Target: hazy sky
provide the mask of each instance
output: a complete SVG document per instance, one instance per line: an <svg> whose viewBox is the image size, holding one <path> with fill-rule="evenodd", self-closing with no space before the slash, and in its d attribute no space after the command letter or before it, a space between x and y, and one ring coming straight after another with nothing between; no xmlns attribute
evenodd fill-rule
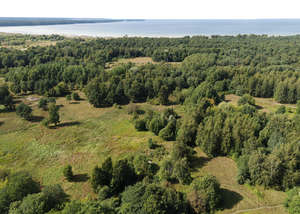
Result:
<svg viewBox="0 0 300 214"><path fill-rule="evenodd" d="M300 0L1 0L0 17L59 17L102 18L133 18L156 19L233 19L278 18L300 18Z"/></svg>

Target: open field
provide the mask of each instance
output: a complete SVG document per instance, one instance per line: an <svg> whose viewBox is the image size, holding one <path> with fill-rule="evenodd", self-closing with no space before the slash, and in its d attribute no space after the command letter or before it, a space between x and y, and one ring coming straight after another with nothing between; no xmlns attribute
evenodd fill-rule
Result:
<svg viewBox="0 0 300 214"><path fill-rule="evenodd" d="M130 63L130 62L135 64L139 66L140 65L144 65L149 63L152 64L157 64L160 62L154 62L152 58L150 57L137 57L135 58L127 58L129 59L122 58L114 62L111 62L106 65L107 68L112 68L118 66L118 65L123 64ZM181 62L168 62L168 64L177 65L181 64L179 63Z"/></svg>
<svg viewBox="0 0 300 214"><path fill-rule="evenodd" d="M275 101L274 98L262 98L254 97L256 105L260 111L267 112L269 113L272 112L274 113L278 108L279 107L282 105L286 106L288 115L289 114L293 114L296 110L296 105L294 104L281 104ZM230 95L226 95L225 98L226 102L230 103L237 106L237 103L240 97L241 96L239 96L232 94L228 94Z"/></svg>
<svg viewBox="0 0 300 214"><path fill-rule="evenodd" d="M107 108L94 108L85 100L70 102L63 98L57 98L57 105L61 106L60 110L61 124L56 128L45 128L39 123L49 113L37 108L38 100L32 101L27 97L40 98L34 94L17 98L28 104L34 109L33 114L35 118L35 122L28 122L16 116L15 112L0 113L0 162L1 168L8 168L12 170L27 170L44 185L58 183L75 199L86 199L95 197L90 185L88 178L94 166L101 163L106 157L111 156L114 160L140 153L150 154L147 144L148 139L152 138L169 151L172 147L172 142L165 142L150 132L137 132L131 122L131 116L127 114L127 105L119 109L113 107ZM200 149L196 148L196 157L193 164L194 170L192 176L197 177L203 174L208 173L216 176L220 183L223 190L224 210L217 213L229 214L241 210L253 209L261 207L281 205L285 197L285 193L272 190L265 190L260 187L252 187L244 185L240 185L236 182L237 166L232 159L224 157L215 158L210 160ZM66 181L63 176L62 169L67 164L71 164L78 181L70 183ZM277 208L248 211L244 213L285 213L284 208L276 207ZM142 103L137 105L144 109L151 108L161 112L165 107ZM188 188L178 184L174 186L180 191L187 192ZM176 106L181 114L181 107ZM154 157L155 162L160 161ZM79 95L84 98L83 94Z"/></svg>
<svg viewBox="0 0 300 214"><path fill-rule="evenodd" d="M16 116L15 112L4 113L0 113L0 136L1 140L0 147L0 165L11 170L27 170L32 173L35 178L45 185L56 183L60 183L68 194L72 195L73 198L82 199L86 197L94 197L89 183L86 178L86 173L90 174L95 165L100 164L108 156L112 156L113 159L118 159L137 153L143 153L148 152L147 142L150 137L159 143L164 143L161 139L150 132L137 132L131 122L131 116L127 114L127 108L125 105L122 109L110 108L98 109L93 107L85 100L80 101L72 104L64 98L57 99L57 105L61 106L60 110L61 124L56 128L50 129L42 126L40 122L48 113L37 108L37 101L31 102L23 96L22 100L33 108L34 122L28 122ZM62 173L62 168L67 164L72 164L75 174L82 178L83 182L74 182L70 183L64 180ZM160 109L159 107L143 104L144 107Z"/></svg>
<svg viewBox="0 0 300 214"><path fill-rule="evenodd" d="M259 213L258 210L253 210L253 212L236 212L238 211L257 208L270 206L271 207L275 206L282 205L286 197L285 193L273 190L267 190L261 187L254 187L246 185L239 185L236 180L237 175L238 171L236 164L232 159L225 157L219 157L210 159L198 148L196 148L197 156L197 162L194 163L196 168L193 174L193 177L197 177L203 174L212 174L217 178L221 185L223 192L223 204L224 210L217 212L222 214L245 213ZM275 207L277 208L271 209L266 208L259 210L261 214L262 213L271 214L280 213L284 214L285 212L284 208L280 207Z"/></svg>

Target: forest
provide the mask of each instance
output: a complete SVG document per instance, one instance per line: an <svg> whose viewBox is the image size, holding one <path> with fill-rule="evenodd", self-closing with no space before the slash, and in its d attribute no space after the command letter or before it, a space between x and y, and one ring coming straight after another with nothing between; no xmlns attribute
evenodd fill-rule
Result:
<svg viewBox="0 0 300 214"><path fill-rule="evenodd" d="M127 155L116 156L106 148L97 153L102 162L90 164L86 177L88 185L92 192L92 200L75 198L67 192L64 185L76 183L78 179L71 161L65 162L59 179L43 184L34 173L22 166L22 170L14 169L15 160L11 161L7 159L8 149L0 149L0 212L5 214L80 213L96 214L105 213L116 213L120 214L137 213L143 214L150 213L164 214L171 213L226 213L229 208L236 208L234 204L230 207L226 205L233 195L226 195L224 186L213 173L195 173L202 168L204 159L197 156L201 150L207 161L225 157L233 161L237 169L237 175L233 178L240 186L284 193L285 197L282 207L282 212L293 214L300 213L300 198L299 194L300 174L300 36L278 36L252 35L169 38L66 38L59 36L32 36L0 35L0 42L10 42L14 45L22 44L26 40L47 40L56 41L55 45L43 46L32 46L22 50L12 47L0 48L0 75L4 81L0 85L0 137L10 139L11 130L1 131L7 122L4 118L16 116L28 128L20 127L15 133L29 133L31 127L54 134L64 128L80 130L77 126L92 134L93 138L84 138L85 141L97 142L99 130L91 124L83 122L72 127L65 127L64 107L87 101L91 106L91 110L86 107L86 111L113 111L127 118L129 122L126 126L132 126L139 140L146 138L143 149L133 152L122 144L116 151L124 150ZM130 62L109 66L121 59L141 58L150 57L153 63L138 64ZM256 101L270 99L279 104L272 110L264 110ZM40 97L35 106L24 99L33 96ZM236 106L227 100L229 95L239 96ZM76 145L54 144L62 150L66 146L77 152ZM107 124L115 121L124 122L115 117L108 117ZM46 116L37 122L36 111ZM123 130L113 126L108 129L116 129L121 135ZM34 141L38 141L44 136L37 136ZM74 112L80 108L72 107ZM92 143L87 143L88 146L93 147Z"/></svg>

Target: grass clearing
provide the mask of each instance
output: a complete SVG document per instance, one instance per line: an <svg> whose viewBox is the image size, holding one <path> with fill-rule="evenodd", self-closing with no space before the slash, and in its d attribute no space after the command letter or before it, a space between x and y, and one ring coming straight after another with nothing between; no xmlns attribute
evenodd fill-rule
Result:
<svg viewBox="0 0 300 214"><path fill-rule="evenodd" d="M74 199L87 200L95 197L88 179L95 165L100 165L106 157L111 156L113 160L119 159L140 153L151 154L146 143L150 137L169 152L173 146L172 142L165 142L159 137L150 132L137 132L131 121L132 116L127 113L128 106L124 106L120 109L114 107L106 108L93 108L85 98L84 94L80 93L81 100L77 102L71 102L59 97L56 104L60 106L61 123L58 127L50 129L42 126L39 121L31 122L26 121L16 116L15 112L0 113L0 166L14 171L27 170L44 185L59 183L64 189ZM266 190L261 187L252 187L245 185L239 185L236 180L237 166L232 159L224 157L209 159L200 149L196 148L196 158L193 164L194 170L192 174L194 178L207 173L215 175L221 184L224 201L224 210L217 212L226 214L233 213L237 211L275 205L282 204L285 198L285 193L272 190ZM33 115L41 119L48 116L48 112L38 109L38 99L31 101L28 97L40 98L36 95L18 97L19 101L27 102L33 109ZM64 179L62 171L66 164L71 164L75 175L82 179L77 182L68 182ZM251 211L244 212L246 213L286 213L283 207ZM167 107L143 103L135 104L144 110L151 109L158 111L162 111ZM187 186L175 184L176 189L183 192L189 192ZM175 109L181 115L185 114L184 108L180 106L168 106ZM160 162L159 158L154 155L154 162Z"/></svg>
<svg viewBox="0 0 300 214"><path fill-rule="evenodd" d="M148 139L152 138L160 144L168 144L150 132L137 132L131 122L131 116L127 114L127 106L122 106L122 110L113 107L107 108L94 108L84 99L75 103L70 102L63 98L58 98L57 103L60 107L61 124L55 128L48 128L44 127L39 123L42 119L48 116L49 113L37 108L38 100L30 101L27 96L18 97L19 101L27 102L33 109L33 115L40 119L34 122L28 122L16 116L15 112L0 113L0 166L16 171L25 169L44 185L57 183L61 184L68 194L72 195L72 198L76 199L93 198L95 196L87 179L81 182L68 182L64 180L62 172L63 167L67 164L71 164L75 175L83 176L87 176L97 164L99 165L107 156L111 156L115 160L139 153L149 153L147 143ZM154 106L147 104L136 104L143 108L164 109L159 106ZM35 95L29 95L32 97L40 97ZM79 95L84 98L83 94Z"/></svg>
<svg viewBox="0 0 300 214"><path fill-rule="evenodd" d="M134 58L123 58L119 59L116 61L108 63L106 65L107 68L111 68L116 67L122 64L132 63L138 65L136 66L145 65L149 63L152 64L158 64L161 62L154 62L152 58L150 57L136 57ZM168 64L174 65L178 65L181 63L179 62L168 62Z"/></svg>
<svg viewBox="0 0 300 214"><path fill-rule="evenodd" d="M279 107L283 105L285 106L287 110L287 114L292 115L296 112L296 105L294 104L281 104L277 102L276 102L274 98L262 98L254 97L256 105L260 111L266 112L268 113L272 112L274 113L278 108ZM235 94L230 94L225 96L225 101L234 105L236 106L239 104L237 104L240 97L241 96L233 95Z"/></svg>
<svg viewBox="0 0 300 214"><path fill-rule="evenodd" d="M267 190L260 186L254 187L246 185L239 185L236 180L237 175L238 171L236 164L232 159L225 157L219 157L210 159L198 148L196 148L197 155L197 161L194 165L196 168L192 175L194 178L200 176L204 174L210 174L215 175L219 182L220 182L223 193L223 204L224 210L217 212L219 213L226 214L235 213L236 211L257 208L257 207L272 206L283 204L286 196L284 192L277 191L273 190ZM277 207L279 208L259 210L263 213L286 213L281 207ZM248 212L251 213L258 213L256 212Z"/></svg>

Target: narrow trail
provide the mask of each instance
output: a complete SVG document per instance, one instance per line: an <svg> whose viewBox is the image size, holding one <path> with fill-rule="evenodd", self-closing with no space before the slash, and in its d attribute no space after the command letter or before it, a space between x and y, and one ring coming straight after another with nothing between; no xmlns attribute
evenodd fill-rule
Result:
<svg viewBox="0 0 300 214"><path fill-rule="evenodd" d="M233 214L239 214L245 212L254 211L264 209L269 209L281 207L284 205L280 204L282 205L267 206L260 207L256 208L249 209L239 210L232 213Z"/></svg>

